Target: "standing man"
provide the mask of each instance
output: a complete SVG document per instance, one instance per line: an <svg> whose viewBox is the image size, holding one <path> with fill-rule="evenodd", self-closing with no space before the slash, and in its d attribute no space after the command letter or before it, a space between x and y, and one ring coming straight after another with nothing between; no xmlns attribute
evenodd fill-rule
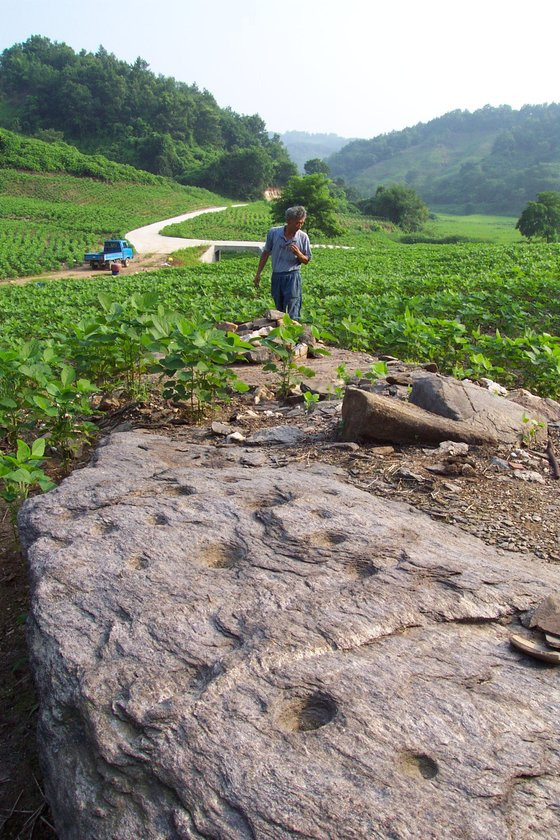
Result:
<svg viewBox="0 0 560 840"><path fill-rule="evenodd" d="M273 227L269 230L254 280L255 287L259 288L262 271L269 257L272 256L271 292L277 309L288 314L294 320L299 320L302 300L300 265L307 265L311 258L310 240L307 234L301 230L306 220L306 209L302 206L296 206L287 209L285 213L286 225Z"/></svg>

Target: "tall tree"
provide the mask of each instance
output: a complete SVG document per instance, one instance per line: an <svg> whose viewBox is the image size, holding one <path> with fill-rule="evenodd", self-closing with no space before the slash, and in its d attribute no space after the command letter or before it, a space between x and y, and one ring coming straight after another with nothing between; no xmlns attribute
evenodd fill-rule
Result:
<svg viewBox="0 0 560 840"><path fill-rule="evenodd" d="M522 235L530 239L535 238L543 239L548 242L557 242L560 236L560 192L552 191L544 191L537 194L537 201L529 201L517 222L516 227Z"/></svg>
<svg viewBox="0 0 560 840"><path fill-rule="evenodd" d="M288 207L300 205L306 207L307 215L305 227L308 231L315 230L324 233L328 236L338 236L343 232L336 215L337 200L331 193L329 188L331 181L323 172L310 175L291 177L284 188L281 196L272 203L273 220L280 222L284 221L285 211Z"/></svg>
<svg viewBox="0 0 560 840"><path fill-rule="evenodd" d="M377 188L375 196L360 203L359 207L364 213L386 219L397 225L406 232L420 230L427 221L429 213L428 209L414 189L400 184L394 184L387 187L382 185Z"/></svg>
<svg viewBox="0 0 560 840"><path fill-rule="evenodd" d="M235 148L222 157L215 169L214 175L216 188L231 196L254 200L262 198L264 191L272 182L274 171L274 167L270 158L262 148L256 145L249 148Z"/></svg>
<svg viewBox="0 0 560 840"><path fill-rule="evenodd" d="M330 170L328 164L320 158L314 158L309 160L304 163L304 170L306 174L315 174L320 173L324 174L328 176L330 174Z"/></svg>

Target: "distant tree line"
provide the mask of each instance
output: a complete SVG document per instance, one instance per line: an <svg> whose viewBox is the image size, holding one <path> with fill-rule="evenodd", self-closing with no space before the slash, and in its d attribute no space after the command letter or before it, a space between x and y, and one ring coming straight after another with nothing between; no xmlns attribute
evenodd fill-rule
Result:
<svg viewBox="0 0 560 840"><path fill-rule="evenodd" d="M50 141L64 140L87 154L100 153L113 160L161 175L249 199L260 197L264 188L273 185L281 186L297 171L278 135L270 136L260 115L240 115L227 108L220 108L208 91L151 72L143 59L139 58L132 64L119 60L101 46L95 54L83 51L76 53L68 45L33 35L26 42L7 49L0 55L0 125L10 130Z"/></svg>
<svg viewBox="0 0 560 840"><path fill-rule="evenodd" d="M506 106L495 107L487 106L472 113L458 110L428 122L366 140L354 140L327 160L334 177L340 176L367 196L383 181L397 181L415 189L429 206L456 212L477 212L517 214L528 200L539 192L560 189L560 104L523 106L519 111Z"/></svg>

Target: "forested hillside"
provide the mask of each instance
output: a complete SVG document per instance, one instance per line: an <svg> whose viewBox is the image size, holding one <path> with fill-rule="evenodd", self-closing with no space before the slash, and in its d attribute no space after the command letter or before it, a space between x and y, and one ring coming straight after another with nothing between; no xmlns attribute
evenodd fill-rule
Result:
<svg viewBox="0 0 560 840"><path fill-rule="evenodd" d="M244 116L218 106L211 93L150 71L146 62L139 58L131 66L101 48L94 54L83 51L76 53L68 45L33 35L26 42L7 49L0 55L0 127L48 141L63 140L88 154L100 153L112 160L175 179L182 183L202 186L240 197L259 197L266 186L283 184L296 170L278 136L270 137L259 115Z"/></svg>
<svg viewBox="0 0 560 840"><path fill-rule="evenodd" d="M328 159L332 175L342 177L366 196L372 195L379 184L404 183L416 189L426 203L432 208L459 213L501 213L515 215L542 190L560 190L560 104L525 106L517 111L507 106L483 108L474 112L454 111L434 120L367 140L353 141Z"/></svg>

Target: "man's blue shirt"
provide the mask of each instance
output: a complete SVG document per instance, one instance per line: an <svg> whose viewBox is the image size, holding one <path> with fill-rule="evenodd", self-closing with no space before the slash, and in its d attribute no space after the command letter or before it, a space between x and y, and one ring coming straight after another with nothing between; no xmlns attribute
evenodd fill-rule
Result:
<svg viewBox="0 0 560 840"><path fill-rule="evenodd" d="M304 255L311 259L311 254L310 243L308 235L301 230L296 231L295 235L290 238L286 238L284 232L284 226L272 227L268 232L264 249L267 252L271 254L272 266L273 273L282 273L294 271L299 269L301 265L296 256L288 246L294 242Z"/></svg>

